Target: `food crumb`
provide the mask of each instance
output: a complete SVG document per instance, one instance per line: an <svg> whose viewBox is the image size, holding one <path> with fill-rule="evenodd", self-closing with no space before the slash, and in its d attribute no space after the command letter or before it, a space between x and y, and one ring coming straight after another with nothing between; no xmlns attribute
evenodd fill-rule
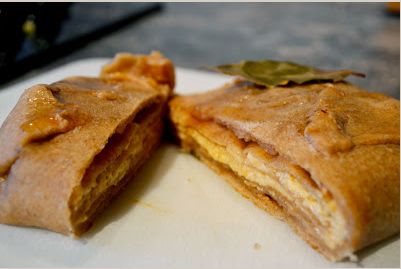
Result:
<svg viewBox="0 0 401 269"><path fill-rule="evenodd" d="M192 181L191 178L187 178L187 181L190 182Z"/></svg>
<svg viewBox="0 0 401 269"><path fill-rule="evenodd" d="M256 250L260 250L261 249L261 245L259 243L255 243L254 246L255 251Z"/></svg>
<svg viewBox="0 0 401 269"><path fill-rule="evenodd" d="M357 255L356 257L356 255L352 253L348 253L346 256L349 260L351 262L357 263L359 260Z"/></svg>

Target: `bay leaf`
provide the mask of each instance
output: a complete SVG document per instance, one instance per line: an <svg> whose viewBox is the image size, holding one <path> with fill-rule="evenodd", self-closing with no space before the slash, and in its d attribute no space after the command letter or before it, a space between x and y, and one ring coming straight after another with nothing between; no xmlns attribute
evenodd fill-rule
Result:
<svg viewBox="0 0 401 269"><path fill-rule="evenodd" d="M291 82L293 83L300 84L312 81L330 81L335 82L343 80L348 76L352 75L362 77L366 76L362 73L351 70L344 70L326 71L309 66L301 65L293 62L289 62L269 60L263 60L261 61L242 61L238 63L222 65L210 68L211 69L228 75L232 75L241 77L256 84L268 87L273 87L282 85L286 85Z"/></svg>

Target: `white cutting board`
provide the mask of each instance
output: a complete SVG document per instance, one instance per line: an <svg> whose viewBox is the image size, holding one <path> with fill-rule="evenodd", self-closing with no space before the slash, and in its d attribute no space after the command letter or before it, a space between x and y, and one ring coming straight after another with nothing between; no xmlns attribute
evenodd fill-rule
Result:
<svg viewBox="0 0 401 269"><path fill-rule="evenodd" d="M93 228L82 238L78 240L44 230L0 225L0 267L46 266L61 267L96 267L126 266L138 268L242 268L295 267L400 267L400 245L398 236L361 252L359 263L330 263L295 235L285 223L275 219L235 192L231 186L192 156L180 152L175 145L163 144L128 187L97 220ZM0 123L2 123L19 98L24 89L38 83L50 83L72 75L96 76L107 59L90 59L74 62L15 85L0 90ZM218 86L231 79L227 77L178 67L176 93L185 94L207 90Z"/></svg>

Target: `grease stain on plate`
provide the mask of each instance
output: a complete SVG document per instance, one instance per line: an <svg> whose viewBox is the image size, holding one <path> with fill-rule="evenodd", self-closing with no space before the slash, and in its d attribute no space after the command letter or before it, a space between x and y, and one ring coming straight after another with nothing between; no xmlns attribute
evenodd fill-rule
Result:
<svg viewBox="0 0 401 269"><path fill-rule="evenodd" d="M160 207L154 204L147 202L142 201L138 199L134 198L133 201L133 202L135 205L139 205L145 208L151 209L153 211L158 213L162 213L165 214L169 212L167 209L163 208Z"/></svg>

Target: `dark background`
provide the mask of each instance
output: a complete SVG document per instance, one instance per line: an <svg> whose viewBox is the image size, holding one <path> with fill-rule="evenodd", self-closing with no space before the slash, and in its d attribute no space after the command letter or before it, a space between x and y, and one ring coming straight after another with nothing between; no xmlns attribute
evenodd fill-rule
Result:
<svg viewBox="0 0 401 269"><path fill-rule="evenodd" d="M256 59L267 58L281 60L289 60L326 69L354 69L368 74L365 79L353 78L349 80L371 91L377 91L399 98L400 94L400 28L399 15L391 15L387 12L385 3L163 3L160 10L109 31L106 35L95 36L63 55L59 55L44 65L35 68L18 79L23 79L75 60L93 57L112 57L116 52L126 51L136 53L148 53L152 50L159 50L174 61L177 66L192 68L198 68L202 66L234 62L244 59ZM80 20L69 21L69 27L80 29L89 20L106 21L113 15L126 10L139 3L88 3L70 7L70 11L80 15Z"/></svg>

